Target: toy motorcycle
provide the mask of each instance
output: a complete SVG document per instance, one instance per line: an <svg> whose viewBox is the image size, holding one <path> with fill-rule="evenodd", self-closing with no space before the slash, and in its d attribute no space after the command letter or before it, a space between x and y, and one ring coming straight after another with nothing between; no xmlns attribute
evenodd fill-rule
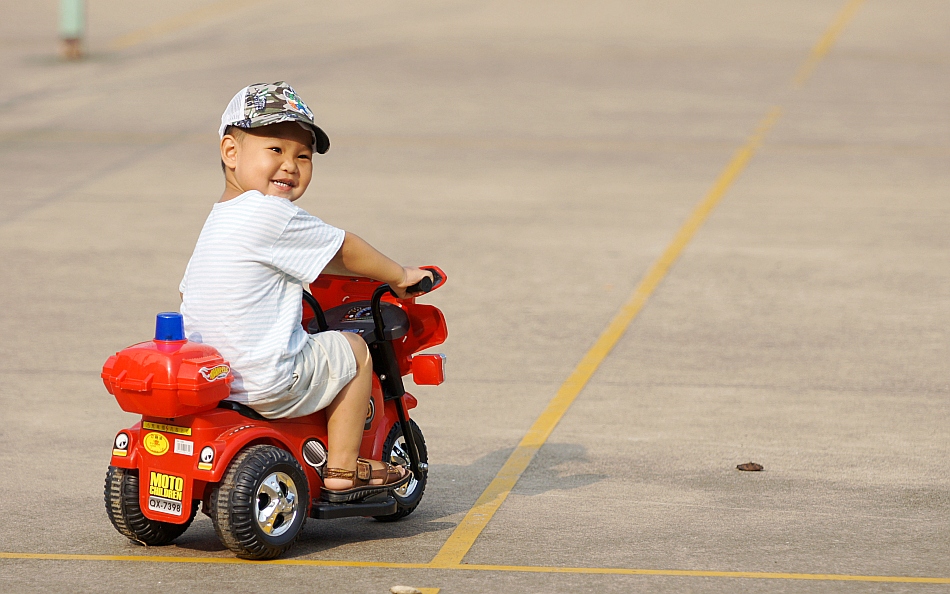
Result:
<svg viewBox="0 0 950 594"><path fill-rule="evenodd" d="M416 385L438 385L444 381L444 355L417 353L445 342L447 330L443 314L434 306L416 303L417 296L440 287L447 277L438 267L427 267L434 275L409 288L412 298L396 299L387 285L363 278L322 275L302 294L306 305L301 323L311 333L328 330L360 333L372 354L374 375L372 393L359 455L409 467L414 478L402 487L355 503L335 504L319 501L327 455L327 424L323 410L300 418L267 420L246 405L226 400L233 377L228 362L210 345L185 341L180 313L159 314L155 339L128 347L107 360L101 373L105 386L125 411L143 415L140 422L117 433L105 482L105 508L114 527L128 539L146 545L167 545L186 531L200 506L210 517L221 542L242 559L272 559L291 549L307 518L326 519L367 515L382 521L394 521L411 514L419 504L426 486L428 464L424 437L408 411L417 405L417 399L405 391L402 377L411 374Z"/></svg>

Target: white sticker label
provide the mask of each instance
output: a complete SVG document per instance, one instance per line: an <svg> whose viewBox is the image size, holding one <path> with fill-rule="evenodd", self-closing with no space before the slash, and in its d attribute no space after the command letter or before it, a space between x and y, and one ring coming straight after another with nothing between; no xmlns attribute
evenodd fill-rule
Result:
<svg viewBox="0 0 950 594"><path fill-rule="evenodd" d="M149 509L172 515L181 516L182 514L182 506L181 502L161 497L153 496L149 496L148 503Z"/></svg>
<svg viewBox="0 0 950 594"><path fill-rule="evenodd" d="M193 455L194 445L192 441L183 440L179 439L174 439L174 452L177 454L181 454L191 456Z"/></svg>

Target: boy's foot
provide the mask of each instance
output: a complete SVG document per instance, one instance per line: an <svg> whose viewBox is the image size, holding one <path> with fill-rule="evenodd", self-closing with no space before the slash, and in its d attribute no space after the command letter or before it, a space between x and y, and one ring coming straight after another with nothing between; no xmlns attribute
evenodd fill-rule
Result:
<svg viewBox="0 0 950 594"><path fill-rule="evenodd" d="M358 458L356 471L336 468L327 468L324 472L324 480L325 486L321 493L321 499L333 503L345 503L360 500L370 496L397 488L407 483L412 477L411 472L401 466L395 466L379 461L374 461Z"/></svg>

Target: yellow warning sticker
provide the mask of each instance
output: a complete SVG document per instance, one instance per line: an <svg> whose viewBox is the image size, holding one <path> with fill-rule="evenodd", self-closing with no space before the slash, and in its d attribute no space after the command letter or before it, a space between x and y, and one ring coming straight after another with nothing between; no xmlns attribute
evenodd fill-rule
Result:
<svg viewBox="0 0 950 594"><path fill-rule="evenodd" d="M181 435L188 436L192 435L192 429L187 427L183 427L171 425L144 421L141 428L155 431L159 431Z"/></svg>
<svg viewBox="0 0 950 594"><path fill-rule="evenodd" d="M152 432L145 435L143 441L146 450L152 454L158 456L164 455L169 449L169 442L167 438L160 433Z"/></svg>

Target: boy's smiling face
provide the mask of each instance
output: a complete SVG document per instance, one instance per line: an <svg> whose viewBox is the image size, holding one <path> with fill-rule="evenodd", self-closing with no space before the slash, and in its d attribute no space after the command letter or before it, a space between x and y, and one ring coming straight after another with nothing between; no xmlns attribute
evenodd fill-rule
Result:
<svg viewBox="0 0 950 594"><path fill-rule="evenodd" d="M293 201L303 195L312 178L312 134L295 122L283 122L254 129L242 129L233 134L226 134L221 141L221 157L226 169L226 188L221 200L228 200L251 190Z"/></svg>

